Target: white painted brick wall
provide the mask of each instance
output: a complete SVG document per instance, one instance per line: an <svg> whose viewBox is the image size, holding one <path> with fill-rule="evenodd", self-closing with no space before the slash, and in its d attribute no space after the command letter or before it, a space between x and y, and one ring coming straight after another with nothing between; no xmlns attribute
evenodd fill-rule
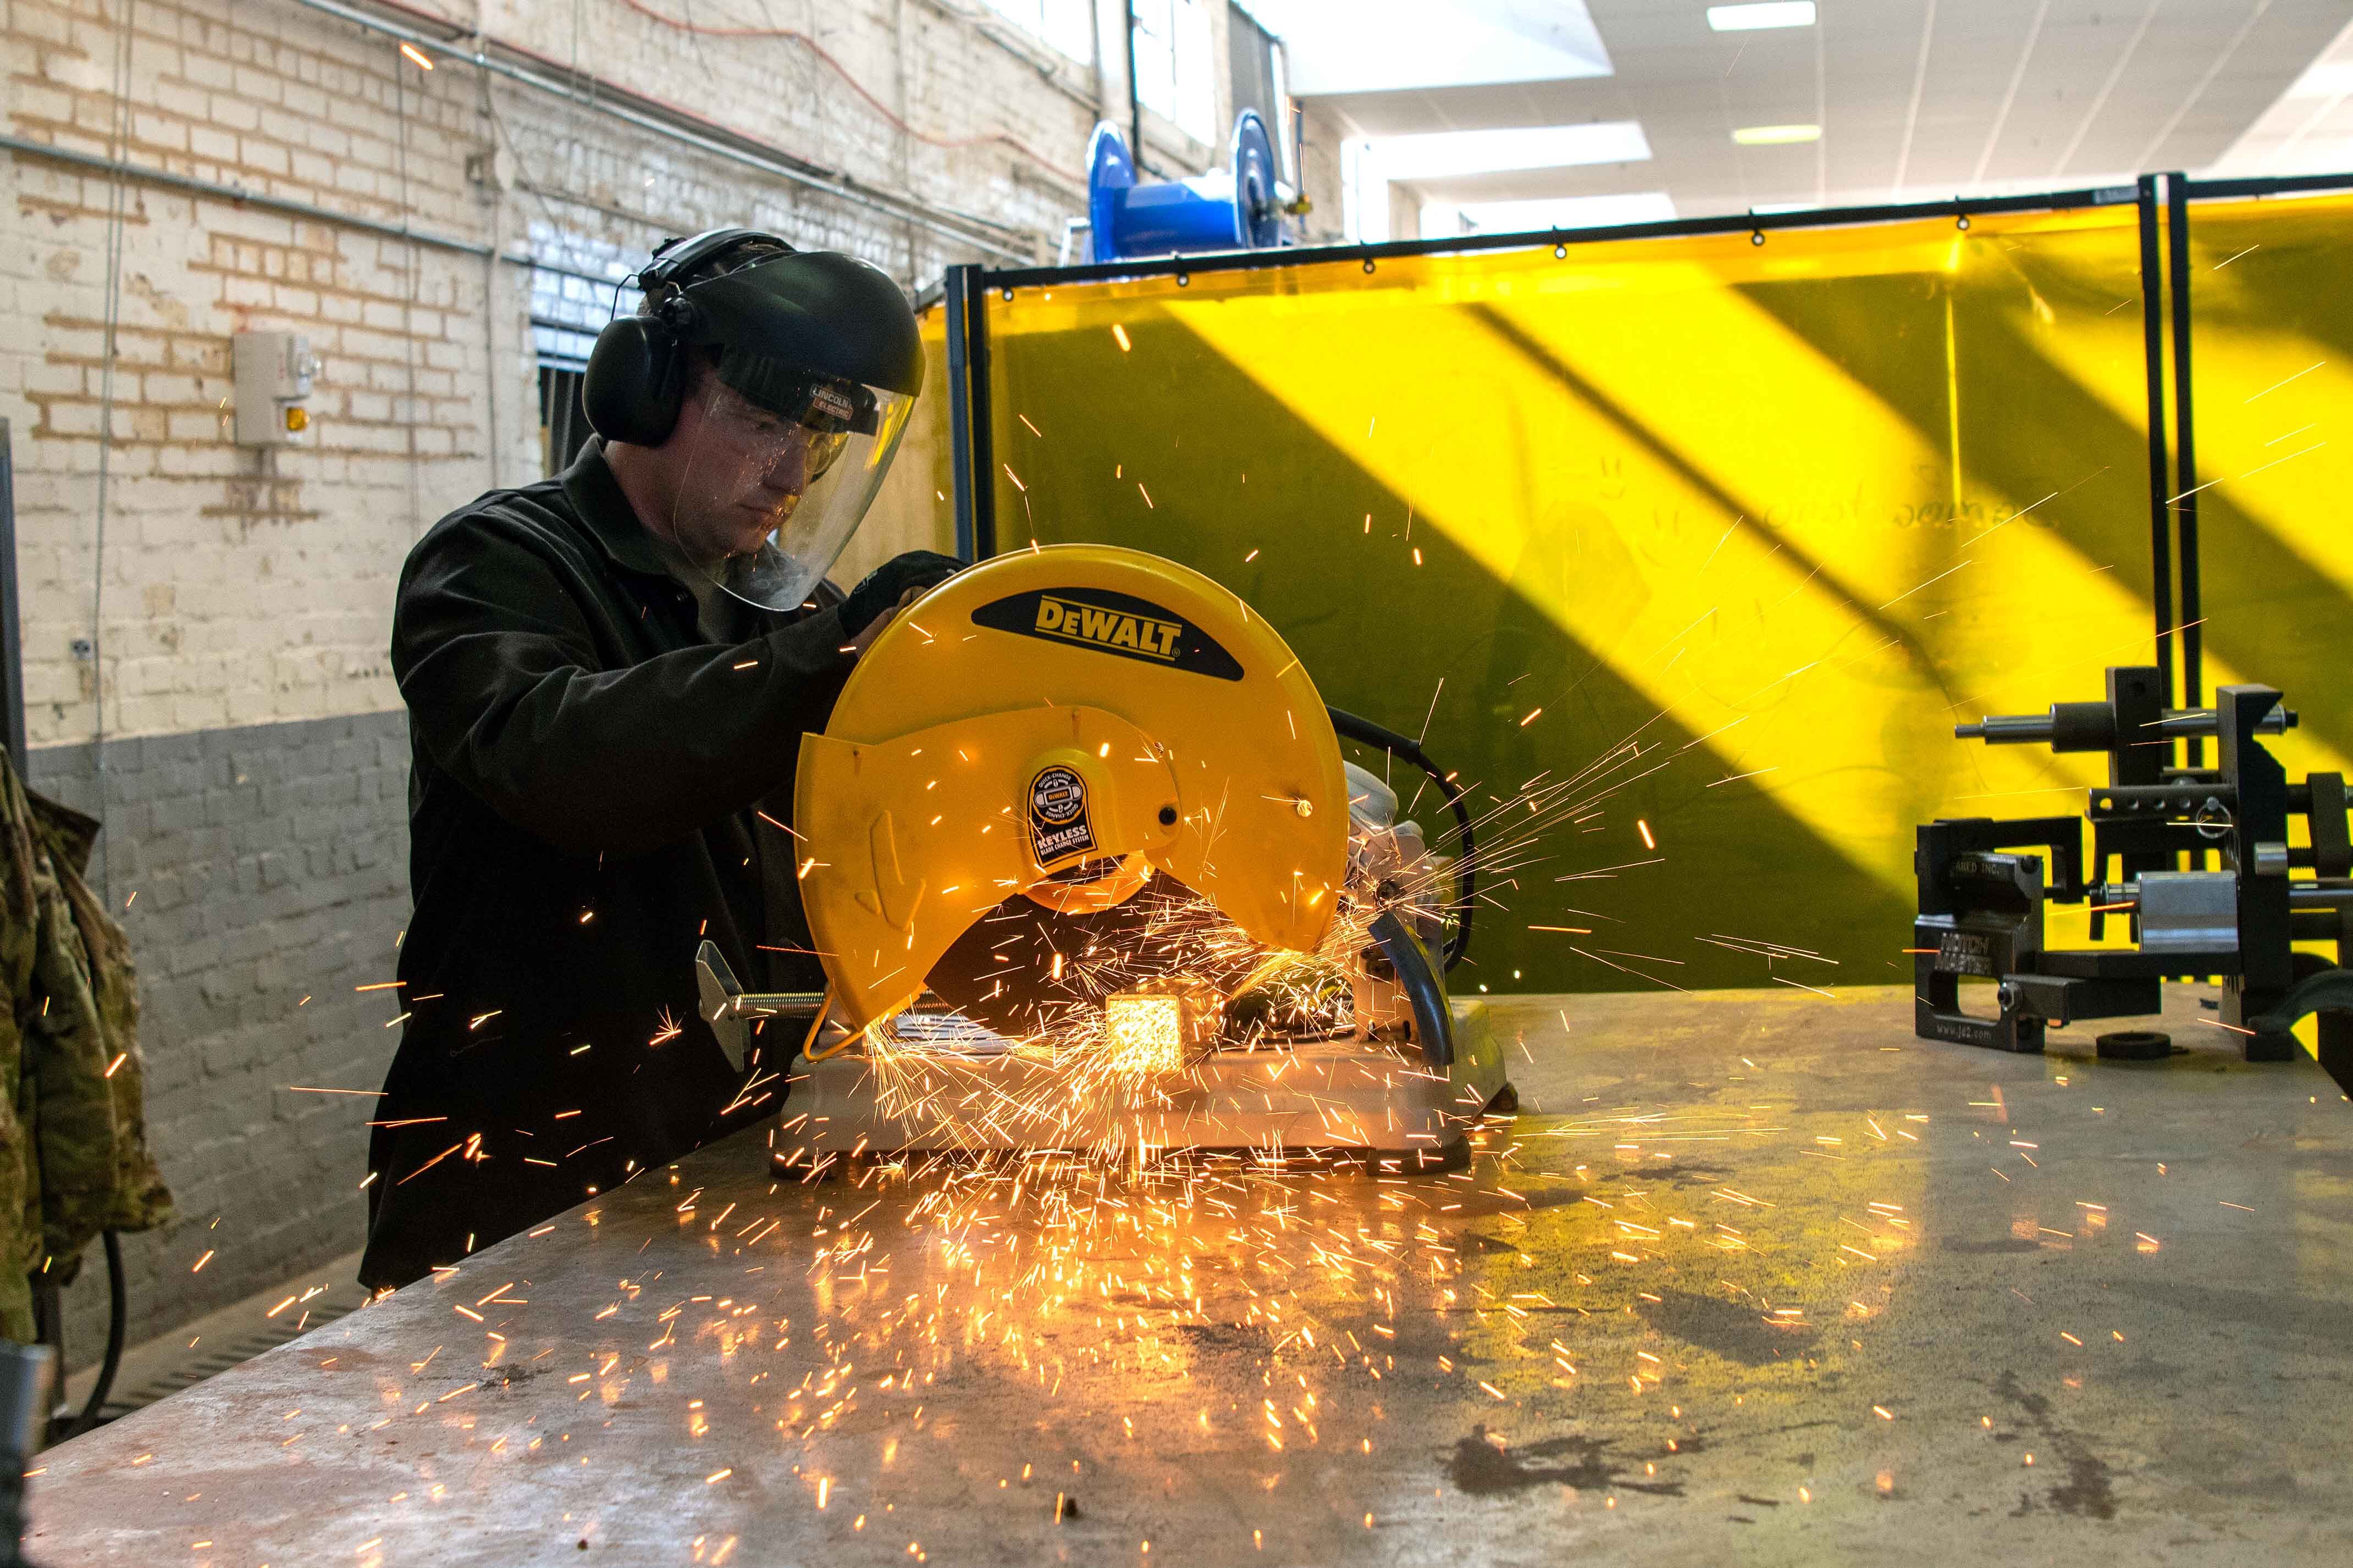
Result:
<svg viewBox="0 0 2353 1568"><path fill-rule="evenodd" d="M492 483L538 475L537 395L525 268L125 180L99 643L109 736L375 711L398 705L383 655L402 556L425 525ZM578 108L447 61L429 74L404 62L391 41L286 0L12 0L5 14L9 132L101 156L111 151L115 49L126 9L133 18L128 162L522 253L535 232L634 260L662 235L732 221L770 225L803 245L849 249L919 287L976 252L918 226L656 139ZM561 68L571 66L881 188L1011 226L1042 259L1082 202L1076 180L1098 93L1093 73L969 0L828 0L827 5L644 0L649 8L711 26L797 27L936 145L900 134L811 49L789 38L714 38L666 26L617 0L442 0L407 9L412 25L435 13ZM100 729L96 671L70 647L92 633L111 179L29 155L0 155L17 242L0 254L0 407L15 430L28 724L35 744L86 740ZM323 363L312 403L315 445L263 455L227 441L229 334L278 326L305 330ZM939 518L902 503L845 565L931 537ZM498 149L512 186L497 195L467 178L469 156ZM911 449L902 489L930 492L931 454Z"/></svg>
<svg viewBox="0 0 2353 1568"><path fill-rule="evenodd" d="M526 483L542 470L531 268L1 152L10 243L0 247L0 416L11 421L27 713L37 780L107 816L105 876L141 962L155 1146L183 1204L178 1223L127 1243L139 1338L356 1247L365 1100L292 1094L287 1085L375 1082L394 1041L364 984L385 977L406 912L405 743L385 654L397 569L424 527L494 483ZM424 73L385 39L287 0L7 0L0 25L8 134L600 274L628 269L663 235L744 222L869 258L914 288L977 253L919 226L665 142L450 61ZM972 144L943 148L900 136L806 47L787 40L693 37L604 0L408 0L409 22L438 15L552 63L579 68L881 188L1012 226L1019 247L1050 258L1078 189L991 136L1009 134L1074 174L1097 110L1092 69L957 13L978 0L643 0L707 25L797 26L926 135ZM323 363L311 402L314 445L262 455L229 440L231 333L249 327L302 330ZM884 499L838 573L849 578L898 548L945 542L943 392L934 387ZM98 1342L102 1285L94 1268L69 1293L74 1360ZM75 656L102 585L104 799L89 746L102 719L96 668ZM113 147L115 47L132 16L129 142ZM109 395L109 243L118 198L123 217ZM503 189L470 180L468 161L497 150ZM1162 161L1206 167L1210 150L1171 143Z"/></svg>
<svg viewBox="0 0 2353 1568"><path fill-rule="evenodd" d="M396 704L384 653L392 585L405 551L435 513L486 480L491 366L482 331L491 286L482 260L128 180L119 187L123 214L106 487L101 635L109 735L160 733L378 710ZM404 142L414 224L450 234L486 233L491 214L458 172L479 138L479 115L463 81L397 75L391 58L271 0L137 0L128 162L398 222ZM18 240L1 258L9 328L0 338L0 407L14 427L28 730L35 743L87 740L98 727L95 670L70 645L90 636L98 568L100 428L106 380L109 213L119 188L105 176L18 154L5 174ZM114 50L124 5L17 0L8 8L9 132L95 154L109 152ZM317 446L267 456L228 441L229 334L270 326L304 330L324 363L312 404ZM513 276L500 279L501 342L519 346L525 331ZM522 472L522 425L509 417L507 472Z"/></svg>

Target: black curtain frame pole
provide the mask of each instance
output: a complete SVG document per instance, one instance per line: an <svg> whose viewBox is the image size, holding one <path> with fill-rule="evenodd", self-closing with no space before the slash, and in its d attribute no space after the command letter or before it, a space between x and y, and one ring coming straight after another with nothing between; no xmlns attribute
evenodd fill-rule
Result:
<svg viewBox="0 0 2353 1568"><path fill-rule="evenodd" d="M2138 185L2116 185L1998 197L1731 215L1568 230L1554 229L1410 240L1137 258L1105 263L985 269L981 274L987 288L1004 290L1034 286L1060 287L1098 281L1437 255L1465 254L1551 245L1558 247L1625 239L1747 232L1763 236L1783 230L1871 225L1945 216L1957 218L2009 212L2061 211L2116 205L2137 200ZM2353 188L2353 170L2342 174L2183 182L2189 200L2286 195Z"/></svg>
<svg viewBox="0 0 2353 1568"><path fill-rule="evenodd" d="M2286 176L2265 176L2207 180L2183 179L2183 184L2189 200L2277 196L2353 189L2353 172Z"/></svg>
<svg viewBox="0 0 2353 1568"><path fill-rule="evenodd" d="M945 287L947 375L956 553L965 560L976 562L996 554L993 430L991 420L986 287L979 266L948 268Z"/></svg>
<svg viewBox="0 0 2353 1568"><path fill-rule="evenodd" d="M1452 237L1444 238L1171 255L1066 267L1008 268L985 271L986 285L1001 291L1033 286L1060 287L1103 280L1297 267L1339 261L1372 261L1419 256L1467 254L1551 245L1559 247L1618 240L1746 233L1760 237L1782 230L1859 226L1938 217L1963 218L2009 212L2072 210L2124 205L2136 198L2136 186L2121 185L2031 195L1768 213L1750 213L1607 226Z"/></svg>
<svg viewBox="0 0 2353 1568"><path fill-rule="evenodd" d="M975 426L971 416L966 315L971 300L968 267L958 265L946 268L944 295L951 478L957 556L976 561L973 518L976 484L970 447Z"/></svg>
<svg viewBox="0 0 2353 1568"><path fill-rule="evenodd" d="M2174 707L2172 554L2171 510L2168 502L2169 467L2166 425L2164 275L2160 244L2159 175L2143 174L2138 181L2139 276L2142 289L2154 647L2163 704Z"/></svg>
<svg viewBox="0 0 2353 1568"><path fill-rule="evenodd" d="M2192 385L2191 276L2186 176L2177 173L2168 176L2168 294L2171 311L2175 471L2171 500L2179 574L2179 648L2182 707L2202 706L2202 615L2200 568L2199 507ZM2189 739L2185 760L2190 767L2203 765L2203 740Z"/></svg>

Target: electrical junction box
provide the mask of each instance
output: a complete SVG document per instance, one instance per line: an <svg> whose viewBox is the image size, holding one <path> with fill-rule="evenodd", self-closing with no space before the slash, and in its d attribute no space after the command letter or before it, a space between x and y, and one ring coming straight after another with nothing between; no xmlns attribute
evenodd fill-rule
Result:
<svg viewBox="0 0 2353 1568"><path fill-rule="evenodd" d="M235 438L238 446L282 447L309 445L311 422L307 405L320 363L311 352L307 335L290 331L256 331L235 333L232 339L232 370L234 384Z"/></svg>

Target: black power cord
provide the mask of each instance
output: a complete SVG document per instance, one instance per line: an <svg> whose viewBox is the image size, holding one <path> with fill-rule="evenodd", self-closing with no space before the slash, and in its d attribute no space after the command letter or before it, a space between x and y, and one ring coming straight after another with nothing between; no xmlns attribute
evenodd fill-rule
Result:
<svg viewBox="0 0 2353 1568"><path fill-rule="evenodd" d="M79 1413L55 1413L47 1420L39 1436L44 1446L63 1442L95 1427L119 1373L127 1337L127 1285L119 1232L110 1228L100 1233L109 1278L109 1319L106 1346L91 1391ZM56 1364L62 1369L65 1363L63 1310L55 1283L34 1277L37 1334L56 1357Z"/></svg>
<svg viewBox="0 0 2353 1568"><path fill-rule="evenodd" d="M1446 946L1442 966L1451 973L1466 952L1472 927L1472 903L1476 893L1475 847L1472 819L1461 792L1412 740L1363 718L1331 706L1326 709L1337 735L1383 751L1422 770L1438 784L1455 817L1461 845L1456 866L1456 929Z"/></svg>
<svg viewBox="0 0 2353 1568"><path fill-rule="evenodd" d="M127 1291L124 1267L119 1233L111 1228L101 1232L101 1243L109 1272L109 1321L106 1347L96 1379L81 1411L70 1420L60 1439L77 1436L96 1426L119 1373L125 1347L127 1326Z"/></svg>

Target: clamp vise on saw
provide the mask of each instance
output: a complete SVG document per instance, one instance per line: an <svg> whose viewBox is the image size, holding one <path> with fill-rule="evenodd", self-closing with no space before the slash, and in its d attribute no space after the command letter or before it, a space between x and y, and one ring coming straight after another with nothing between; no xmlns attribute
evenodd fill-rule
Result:
<svg viewBox="0 0 2353 1568"><path fill-rule="evenodd" d="M2257 685L2222 686L2209 709L2165 708L2160 671L2153 666L2107 669L2105 700L2055 703L2046 715L1992 716L1956 727L1956 737L2107 754L2108 784L2091 789L2084 816L1940 819L1916 829L1915 1029L1919 1037L2019 1051L2042 1051L2046 1028L2087 1019L2158 1014L2163 980L2221 977L2220 1023L2240 1034L2247 1060L2286 1060L2299 1048L2290 1030L2304 1017L2317 1015L2320 1061L2340 1083L2353 1088L2353 848L2344 775L2318 772L2294 784L2262 740L2296 725L2278 689ZM2115 915L2129 921L2134 946L2056 950L2045 947L2043 905L2088 900L2094 942ZM1964 976L1996 982L1997 1016L1965 1014L1959 997ZM2192 766L2171 765L2173 744L2189 741ZM2309 826L2305 844L2292 843L2288 821L2301 816ZM2206 739L2216 743L2216 766L2197 766ZM2332 946L2335 961L2295 946L2299 942ZM2092 825L2092 859L2082 858L2084 820Z"/></svg>
<svg viewBox="0 0 2353 1568"><path fill-rule="evenodd" d="M773 1143L778 1164L809 1166L866 1154L1059 1149L1136 1161L1172 1151L1356 1152L1421 1165L1459 1161L1480 1117L1515 1105L1483 1005L1451 1002L1443 973L1467 944L1473 879L1472 823L1458 789L1409 740L1327 707L1283 639L1232 593L1188 568L1131 549L1071 544L998 556L958 574L901 614L860 660L822 734L803 740L795 798L804 906L828 984L824 994L744 994L708 942L698 960L702 1011L739 1066L754 1047L800 1046ZM1461 856L1434 856L1382 778L1342 759L1342 734L1426 771L1457 819Z"/></svg>

